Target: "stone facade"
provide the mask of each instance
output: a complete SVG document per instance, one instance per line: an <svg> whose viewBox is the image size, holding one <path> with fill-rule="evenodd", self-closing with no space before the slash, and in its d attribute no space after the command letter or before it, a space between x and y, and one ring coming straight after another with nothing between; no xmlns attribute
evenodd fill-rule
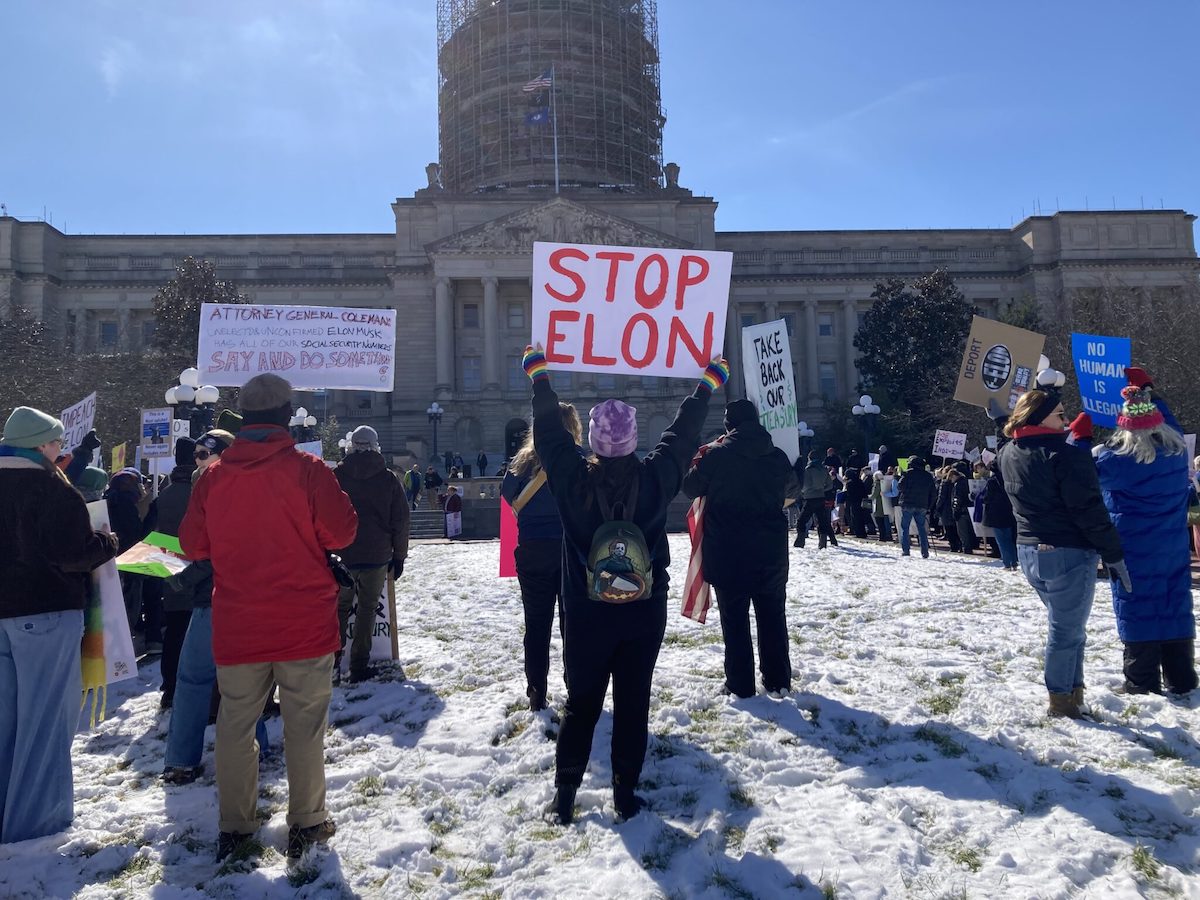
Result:
<svg viewBox="0 0 1200 900"><path fill-rule="evenodd" d="M67 235L44 223L0 217L0 300L22 305L50 324L67 346L77 351L137 351L153 338L152 296L186 254L209 259L255 302L397 308L399 315L395 393L331 392L328 398L300 397L317 415L336 414L347 426L365 423L377 427L388 451L427 456L432 432L424 410L435 399L447 410L439 430L439 450L456 449L471 463L480 448L496 463L503 458L505 426L528 412L528 386L518 360L529 336L531 249L533 240L728 250L735 254L725 346L736 371L731 391L740 392L737 330L744 324L786 317L791 327L797 382L809 421L819 420L823 398L846 400L858 394L852 339L875 283L891 275L914 277L943 266L983 314L996 314L1015 301L1033 298L1049 311L1070 291L1112 281L1149 290L1181 284L1199 272L1191 215L1179 210L1066 212L1028 218L1012 229L853 231L716 232L716 204L671 182L664 189L636 193L580 188L560 197L536 188L457 196L431 186L394 202L395 234L121 236ZM605 396L621 396L638 408L645 450L668 423L689 384L678 379L556 374L559 391L586 409Z"/></svg>

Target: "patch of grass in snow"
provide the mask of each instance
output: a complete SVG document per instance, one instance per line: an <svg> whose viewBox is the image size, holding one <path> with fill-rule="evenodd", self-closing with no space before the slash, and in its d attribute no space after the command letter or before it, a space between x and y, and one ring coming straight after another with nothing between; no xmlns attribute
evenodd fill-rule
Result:
<svg viewBox="0 0 1200 900"><path fill-rule="evenodd" d="M495 866L489 863L477 865L468 865L461 874L461 884L465 889L474 890L482 888L495 873Z"/></svg>
<svg viewBox="0 0 1200 900"><path fill-rule="evenodd" d="M972 873L978 873L982 867L982 862L979 850L956 843L948 847L948 855L954 863L965 868Z"/></svg>
<svg viewBox="0 0 1200 900"><path fill-rule="evenodd" d="M276 855L274 850L266 847L256 838L251 838L240 843L235 848L223 861L217 872L217 876L246 872L250 867L246 864L269 855L272 856Z"/></svg>
<svg viewBox="0 0 1200 900"><path fill-rule="evenodd" d="M377 775L368 775L361 779L355 784L354 789L355 793L364 798L373 798L382 795L385 791L386 785L384 779Z"/></svg>
<svg viewBox="0 0 1200 900"><path fill-rule="evenodd" d="M757 895L743 886L719 867L715 867L708 880L708 885L720 888L727 896L739 898L743 900L758 900Z"/></svg>
<svg viewBox="0 0 1200 900"><path fill-rule="evenodd" d="M1140 708L1138 704L1130 702L1124 707L1119 714L1119 717L1125 722L1127 722L1139 714Z"/></svg>
<svg viewBox="0 0 1200 900"><path fill-rule="evenodd" d="M539 825L529 832L529 837L534 840L541 841L549 841L556 840L563 835L563 829L560 827L556 827L548 825Z"/></svg>
<svg viewBox="0 0 1200 900"><path fill-rule="evenodd" d="M746 835L745 829L738 826L726 824L722 836L726 850L733 852L735 854L740 855L743 847Z"/></svg>
<svg viewBox="0 0 1200 900"><path fill-rule="evenodd" d="M766 834L763 839L763 846L767 852L774 854L783 843L783 838L776 834Z"/></svg>
<svg viewBox="0 0 1200 900"><path fill-rule="evenodd" d="M1147 737L1140 737L1138 742L1149 748L1156 759L1182 759L1182 755L1172 747L1164 742L1155 740Z"/></svg>
<svg viewBox="0 0 1200 900"><path fill-rule="evenodd" d="M747 809L752 808L755 804L753 796L746 791L741 785L735 785L729 789L729 800L734 809Z"/></svg>
<svg viewBox="0 0 1200 900"><path fill-rule="evenodd" d="M966 749L947 735L928 725L923 725L914 732L914 738L933 744L940 754L949 758L955 758L960 757L966 753Z"/></svg>
<svg viewBox="0 0 1200 900"><path fill-rule="evenodd" d="M321 865L317 860L309 858L287 867L287 882L294 888L301 888L316 881L321 876Z"/></svg>
<svg viewBox="0 0 1200 900"><path fill-rule="evenodd" d="M1154 881L1158 879L1160 871L1160 864L1155 858L1152 849L1145 845L1138 843L1132 852L1130 859L1132 867L1147 880Z"/></svg>
<svg viewBox="0 0 1200 900"><path fill-rule="evenodd" d="M147 855L137 854L130 858L111 878L107 884L109 888L116 890L123 888L132 890L136 887L144 888L154 884L161 880L162 874L162 868L156 862Z"/></svg>
<svg viewBox="0 0 1200 900"><path fill-rule="evenodd" d="M690 717L695 724L714 722L720 716L721 710L714 706L694 710L690 712Z"/></svg>
<svg viewBox="0 0 1200 900"><path fill-rule="evenodd" d="M926 697L923 701L932 714L939 715L948 715L955 711L960 704L964 691L964 674L951 675L943 676L938 680L943 689Z"/></svg>
<svg viewBox="0 0 1200 900"><path fill-rule="evenodd" d="M989 781L998 780L1000 777L999 767L994 763L989 763L975 767L972 771Z"/></svg>
<svg viewBox="0 0 1200 900"><path fill-rule="evenodd" d="M649 871L662 871L669 868L671 860L674 856L687 842L683 832L673 828L669 828L661 834L658 841L640 856L640 861L643 868Z"/></svg>
<svg viewBox="0 0 1200 900"><path fill-rule="evenodd" d="M865 599L870 592L871 589L869 585L863 585L849 590L849 594L855 599L860 601Z"/></svg>

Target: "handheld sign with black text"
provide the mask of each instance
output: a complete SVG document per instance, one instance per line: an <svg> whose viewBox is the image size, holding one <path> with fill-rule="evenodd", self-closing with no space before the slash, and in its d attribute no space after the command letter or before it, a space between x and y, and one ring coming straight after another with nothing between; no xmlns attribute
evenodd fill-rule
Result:
<svg viewBox="0 0 1200 900"><path fill-rule="evenodd" d="M1003 410L1012 410L1019 397L1033 385L1037 363L1045 342L1045 336L976 315L972 321L954 395L955 400L986 408L990 400L995 400Z"/></svg>
<svg viewBox="0 0 1200 900"><path fill-rule="evenodd" d="M753 402L759 413L759 421L771 435L773 444L786 453L790 462L794 464L799 454L798 409L789 339L785 320L744 327L742 331L742 359L747 398Z"/></svg>

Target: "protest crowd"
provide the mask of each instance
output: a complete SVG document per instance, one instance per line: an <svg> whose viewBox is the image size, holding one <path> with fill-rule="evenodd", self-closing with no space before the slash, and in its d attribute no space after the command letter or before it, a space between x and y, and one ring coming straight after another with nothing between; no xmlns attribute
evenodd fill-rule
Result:
<svg viewBox="0 0 1200 900"><path fill-rule="evenodd" d="M607 691L613 691L612 794L618 821L635 817L645 803L636 791L647 750L651 687L668 617L667 507L680 492L693 501L693 562L683 592L684 614L703 622L711 591L720 614L726 693L741 698L756 694L753 610L761 687L776 697L792 689L785 598L793 547L820 553L848 538L899 543L902 555L928 558L942 541L951 553L995 557L1000 579L1020 571L1046 606L1047 636L1044 672L1048 716L1086 716L1083 675L1084 631L1098 574L1109 581L1123 650L1124 692L1182 695L1196 689L1188 517L1196 502L1181 428L1147 372L1131 366L1113 436L1095 444L1088 414L1070 418L1059 393L1063 377L1047 369L1009 411L994 406L995 451L931 468L927 456L810 450L791 463L745 398L725 404L723 433L705 444L702 432L712 399L730 376L725 359L714 357L652 450L639 459L636 409L615 398L590 408L585 435L581 412L556 394L542 347L526 349L522 363L532 385L532 427L521 450L503 465L502 493L517 518L516 570L525 617L524 668L529 709L548 708L551 632L563 636L566 701L555 751L553 821L570 826ZM441 495L448 512L457 492L439 490L466 468L460 455L448 452L442 466L393 473L370 426L353 430L344 459L334 468L298 449L288 431L293 387L277 374L259 374L242 386L239 403L199 438L177 440L173 469L156 493L136 467L109 474L88 464L100 440L90 431L77 447L63 447L64 424L50 414L21 405L6 419L0 451L0 843L16 842L64 830L73 818L71 745L79 720L80 687L102 688L102 615L92 573L155 536L174 539L184 564L171 573L125 572L120 576L126 626L142 630L144 650L161 657L161 708L171 716L161 779L170 786L192 785L203 772L204 728L216 724L217 860L255 835L259 756L267 750L263 716L281 715L288 784L288 856L296 858L337 831L325 804L324 746L331 696L347 668L350 683L371 681L370 642L380 594L404 575L412 509Z"/></svg>

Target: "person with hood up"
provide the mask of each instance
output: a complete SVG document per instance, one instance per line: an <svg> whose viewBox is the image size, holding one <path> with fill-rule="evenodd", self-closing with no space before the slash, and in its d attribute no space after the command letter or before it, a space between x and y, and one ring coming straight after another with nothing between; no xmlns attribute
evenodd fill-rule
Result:
<svg viewBox="0 0 1200 900"><path fill-rule="evenodd" d="M969 464L961 460L952 466L947 476L952 494L951 505L953 525L958 534L960 551L965 554L973 554L976 541L976 536L972 520L973 506L970 494L969 480L971 471Z"/></svg>
<svg viewBox="0 0 1200 900"><path fill-rule="evenodd" d="M17 407L6 421L0 441L0 844L22 841L63 831L73 821L73 785L71 746L79 717L81 684L81 644L90 571L116 556L116 535L93 530L84 501L53 462L62 448L63 424L53 416L29 407Z"/></svg>
<svg viewBox="0 0 1200 900"><path fill-rule="evenodd" d="M334 681L339 684L342 654L346 643L350 613L356 609L355 629L350 654L349 678L353 684L371 678L377 673L370 663L370 652L377 608L388 577L399 578L403 573L408 551L411 512L406 494L397 476L389 469L381 452L377 432L365 424L352 431L349 453L334 471L337 481L350 500L358 516L358 529L353 543L338 552L351 574L354 584L339 589L338 613L341 648L334 656Z"/></svg>
<svg viewBox="0 0 1200 900"><path fill-rule="evenodd" d="M1124 644L1124 691L1134 694L1157 693L1185 694L1198 687L1194 656L1195 625L1187 533L1188 473L1186 446L1181 431L1168 425L1148 390L1130 384L1122 392L1124 402L1113 436L1094 452L1104 502L1119 535L1129 573L1129 587L1115 579L1111 586L1119 636Z"/></svg>
<svg viewBox="0 0 1200 900"><path fill-rule="evenodd" d="M518 537L514 555L525 621L524 648L524 665L530 709L535 712L545 709L547 704L550 640L557 603L560 638L564 633L564 611L562 597L563 529L556 502L547 484L547 476L533 445L532 429L526 431L522 445L507 466L501 486L501 494L511 507L517 519ZM564 427L568 430L577 446L582 445L582 427L577 410L572 404L560 402L559 407Z"/></svg>
<svg viewBox="0 0 1200 900"><path fill-rule="evenodd" d="M763 687L769 693L783 693L791 690L791 669L785 605L788 570L788 524L783 508L799 496L799 482L785 452L774 446L769 432L761 424L754 404L743 398L728 403L724 416L725 435L700 449L683 481L683 492L690 498L706 497L702 554L704 579L715 591L724 643L725 691L744 699L755 694L754 656L750 628L750 607L754 607Z"/></svg>
<svg viewBox="0 0 1200 900"><path fill-rule="evenodd" d="M1048 633L1043 676L1049 697L1048 714L1053 717L1079 718L1083 714L1086 625L1092 606L1099 557L1106 563L1111 577L1120 579L1127 592L1132 590L1120 538L1105 508L1093 459L1087 451L1067 443L1067 424L1058 390L1032 389L1021 395L1004 429L1011 440L997 452L1001 471L1017 524L1017 553L1022 571L1047 608Z"/></svg>
<svg viewBox="0 0 1200 900"><path fill-rule="evenodd" d="M638 460L636 410L619 400L609 399L590 410L588 440L595 457L581 459L571 432L563 425L558 396L551 387L544 351L530 347L526 349L522 363L532 382L534 448L544 468L563 523L563 600L565 608L568 697L557 743L554 812L561 824L573 822L575 797L587 766L595 729L611 679L613 686L612 778L614 805L621 821L636 815L645 803L634 792L645 758L652 676L666 627L669 553L666 530L667 506L677 493L697 447L711 394L728 379L728 363L715 358L656 446L643 460ZM637 578L615 577L597 592L602 565L616 556L634 557ZM615 538L597 544L598 533Z"/></svg>
<svg viewBox="0 0 1200 900"><path fill-rule="evenodd" d="M270 373L254 376L240 390L243 424L234 442L194 485L191 500L180 530L180 545L189 560L211 560L214 582L212 598L213 650L221 699L217 722L216 757L219 816L218 859L226 856L257 832L258 756L253 733L274 682L279 688L288 781L288 857L297 858L313 843L325 843L337 830L325 807L324 737L327 726L334 652L339 649L336 584L326 554L353 542L358 525L355 510L325 462L297 449L287 427L292 416L291 385Z"/></svg>
<svg viewBox="0 0 1200 900"><path fill-rule="evenodd" d="M827 540L837 547L837 541L833 533L830 513L831 508L826 502L827 495L834 489L834 481L827 467L821 460L819 451L813 449L808 456L808 464L802 469L798 468L803 457L798 458L795 468L798 479L803 503L797 523L797 534L793 546L804 548L806 542L809 521L815 519L819 538L818 549L825 549Z"/></svg>

